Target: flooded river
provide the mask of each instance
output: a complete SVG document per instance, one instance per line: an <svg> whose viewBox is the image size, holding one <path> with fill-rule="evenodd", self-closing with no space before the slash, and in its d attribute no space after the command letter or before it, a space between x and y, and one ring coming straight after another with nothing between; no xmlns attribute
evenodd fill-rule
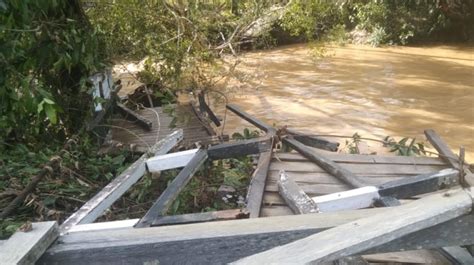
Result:
<svg viewBox="0 0 474 265"><path fill-rule="evenodd" d="M469 161L474 163L474 48L465 46L392 47L386 48L375 48L363 46L347 46L331 48L328 53L333 55L323 59L315 60L307 45L293 45L266 51L262 51L245 54L241 68L253 76L250 84L231 89L230 102L240 105L244 110L269 123L298 129L319 134L353 135L356 131L360 136L383 138L388 135L398 137L406 136L424 140L423 129L433 128L456 150L462 145L466 147ZM232 115L228 115L225 131L241 130L249 125Z"/></svg>

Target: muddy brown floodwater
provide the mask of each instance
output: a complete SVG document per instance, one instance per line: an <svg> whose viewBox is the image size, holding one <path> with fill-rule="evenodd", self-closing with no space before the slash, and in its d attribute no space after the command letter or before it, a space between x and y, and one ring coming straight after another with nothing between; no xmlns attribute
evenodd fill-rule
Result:
<svg viewBox="0 0 474 265"><path fill-rule="evenodd" d="M356 132L363 136L382 138L388 135L397 137L408 136L424 141L423 129L433 128L456 150L462 145L466 147L468 160L474 163L474 65L473 60L474 46L436 46L375 48L363 46L347 46L330 48L329 53L333 55L324 59L315 61L307 45L293 45L266 51L248 53L243 56L242 69L253 76L249 84L231 88L230 102L240 105L245 110L268 123L280 126L286 125L308 132L323 134L351 135ZM249 125L232 115L227 115L226 132L241 130Z"/></svg>

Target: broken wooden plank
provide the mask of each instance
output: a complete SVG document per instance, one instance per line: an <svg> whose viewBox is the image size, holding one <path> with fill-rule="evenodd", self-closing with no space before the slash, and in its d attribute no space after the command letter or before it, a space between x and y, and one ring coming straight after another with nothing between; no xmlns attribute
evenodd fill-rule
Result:
<svg viewBox="0 0 474 265"><path fill-rule="evenodd" d="M458 179L459 171L451 168L447 168L437 172L429 174L425 174L393 181L383 184L378 187L380 196L389 196L394 197L398 199L402 199L411 197L417 195L436 191L454 186L458 184Z"/></svg>
<svg viewBox="0 0 474 265"><path fill-rule="evenodd" d="M340 144L336 142L332 142L322 138L314 136L308 135L306 135L303 133L290 129L287 128L286 131L288 134L292 135L293 138L302 143L308 146L310 146L316 148L330 151L334 152L338 150L339 145Z"/></svg>
<svg viewBox="0 0 474 265"><path fill-rule="evenodd" d="M369 264L363 257L359 256L352 256L350 257L345 257L337 260L332 263L335 265L369 265Z"/></svg>
<svg viewBox="0 0 474 265"><path fill-rule="evenodd" d="M154 220L160 216L165 215L168 210L171 206L174 201L185 186L191 179L200 167L208 158L207 151L201 148L194 156L191 160L180 172L168 186L163 192L152 206L145 215L145 216L134 226L138 228L147 227L153 224Z"/></svg>
<svg viewBox="0 0 474 265"><path fill-rule="evenodd" d="M401 237L442 223L470 213L473 205L471 192L458 189L441 194L435 194L405 205L400 206L386 213L360 219L314 235L244 258L233 264L296 263L300 264L314 262L323 262L332 261L342 257L353 255L384 244ZM298 253L292 256L287 253Z"/></svg>
<svg viewBox="0 0 474 265"><path fill-rule="evenodd" d="M146 170L145 161L149 158L148 154L144 154L129 167L113 180L98 193L67 219L60 227L61 231L63 232L78 224L92 223L108 208L145 174ZM176 131L154 145L148 152L154 155L159 155L167 153L170 150L183 139L183 130L178 130Z"/></svg>
<svg viewBox="0 0 474 265"><path fill-rule="evenodd" d="M230 220L245 218L249 214L244 212L240 209L229 209L231 210L211 211L212 212L195 213L178 215L166 216L162 216L157 218L153 221L152 226L175 225L182 224L186 224L215 221Z"/></svg>
<svg viewBox="0 0 474 265"><path fill-rule="evenodd" d="M323 154L311 149L303 144L299 142L294 139L288 138L283 139L284 142L310 160L318 165L329 173L333 175L345 183L354 187L360 187L367 186L367 184L359 179L356 175L349 171L343 168L334 162L326 158Z"/></svg>
<svg viewBox="0 0 474 265"><path fill-rule="evenodd" d="M19 231L15 232L9 239L2 244L0 252L0 264L5 265L15 265L13 264L25 265L34 264L43 254L46 250L56 239L59 235L58 226L55 221L50 221L48 222L40 222L32 223L31 231L24 231L26 232Z"/></svg>
<svg viewBox="0 0 474 265"><path fill-rule="evenodd" d="M327 158L335 162L340 163L346 163L369 164L385 164L408 165L415 165L419 166L428 165L434 165L443 166L447 164L439 158L429 157L400 156L374 155L346 154L321 151ZM297 152L290 152L288 153L277 153L273 156L279 160L284 161L293 161L304 162L309 160Z"/></svg>
<svg viewBox="0 0 474 265"><path fill-rule="evenodd" d="M396 252L384 253L380 253L367 255L363 255L364 258L372 264L389 265L394 264L418 264L441 265L450 265L449 261L444 258L441 254L436 251L430 250L413 250L409 251Z"/></svg>
<svg viewBox="0 0 474 265"><path fill-rule="evenodd" d="M422 194L436 191L454 186L457 184L458 171L454 169L448 168L435 173L419 175L414 177L404 178L383 184L377 187L373 186L368 186L341 192L314 197L312 198L317 204L321 212L337 211L370 207L376 202L380 204L386 203L389 197L396 199L403 199ZM387 197L381 201L381 197Z"/></svg>
<svg viewBox="0 0 474 265"><path fill-rule="evenodd" d="M209 158L214 160L230 158L248 155L253 154L257 154L269 151L272 147L272 138L267 136L258 138L238 141L230 143L225 143L209 147L208 152Z"/></svg>
<svg viewBox="0 0 474 265"><path fill-rule="evenodd" d="M369 216L391 213L390 208L375 208L341 212L284 216L234 220L217 222L145 228L141 229L127 228L100 230L72 233L61 236L56 244L51 247L37 264L98 264L137 263L141 264L145 262L158 261L162 264L185 264L191 260L196 264L219 264L228 263L244 257L307 237L324 230ZM372 249L368 250L363 254L392 252L403 250L428 249L459 244L464 245L474 243L474 215L466 215L408 235Z"/></svg>
<svg viewBox="0 0 474 265"><path fill-rule="evenodd" d="M453 153L449 147L435 131L431 129L427 129L429 130L425 130L425 134L428 140L433 146L437 151L442 159L444 160L454 168L460 169L459 161L459 157ZM466 172L462 178L466 183L466 184L470 186L474 186L474 173L470 170L468 166L463 166L462 171ZM463 184L465 183L460 183Z"/></svg>
<svg viewBox="0 0 474 265"><path fill-rule="evenodd" d="M260 154L256 169L252 175L251 181L248 188L246 199L246 210L249 214L249 218L257 218L260 216L260 212L265 185L269 167L272 156L272 151L270 150Z"/></svg>
<svg viewBox="0 0 474 265"><path fill-rule="evenodd" d="M150 131L152 128L152 121L149 120L132 110L128 108L124 105L120 103L117 103L115 109L126 119L137 124L143 128L144 129Z"/></svg>
<svg viewBox="0 0 474 265"><path fill-rule="evenodd" d="M165 170L182 167L186 166L189 162L194 156L199 149L193 149L189 150L178 152L157 156L150 158L146 161L146 167L149 172L159 172Z"/></svg>
<svg viewBox="0 0 474 265"><path fill-rule="evenodd" d="M457 246L451 246L447 247L444 247L437 250L444 256L454 265L470 265L474 264L474 258L469 252L469 251L464 248Z"/></svg>
<svg viewBox="0 0 474 265"><path fill-rule="evenodd" d="M300 188L299 188L297 184L288 177L284 171L280 171L280 179L278 183L279 193L286 203L292 210L296 214L300 214L315 213L319 212L318 205Z"/></svg>
<svg viewBox="0 0 474 265"><path fill-rule="evenodd" d="M270 134L274 135L277 131L272 127L252 116L241 109L237 106L233 104L228 104L226 107L234 113L236 114L253 125L262 130L268 134Z"/></svg>

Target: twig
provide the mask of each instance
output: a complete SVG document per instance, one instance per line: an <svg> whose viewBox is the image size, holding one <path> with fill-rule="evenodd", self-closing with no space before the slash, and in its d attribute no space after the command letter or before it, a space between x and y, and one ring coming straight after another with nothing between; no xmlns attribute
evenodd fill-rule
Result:
<svg viewBox="0 0 474 265"><path fill-rule="evenodd" d="M47 175L52 173L54 168L58 165L61 160L61 158L75 141L73 139L69 139L62 150L60 151L58 156L53 156L40 172L39 174L32 178L32 179L27 185L9 205L7 205L0 214L0 219L4 219L14 212L20 203L24 201L28 195L34 190L39 182Z"/></svg>

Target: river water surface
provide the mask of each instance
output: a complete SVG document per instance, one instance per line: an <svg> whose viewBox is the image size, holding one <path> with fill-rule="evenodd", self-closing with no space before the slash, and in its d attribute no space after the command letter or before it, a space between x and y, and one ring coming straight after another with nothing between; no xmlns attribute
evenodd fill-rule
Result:
<svg viewBox="0 0 474 265"><path fill-rule="evenodd" d="M474 48L470 46L440 46L375 48L363 46L347 46L331 48L327 53L333 55L316 61L307 45L292 45L271 50L248 53L243 56L242 69L253 76L250 83L231 90L230 102L240 105L243 109L270 124L284 125L304 131L319 134L353 135L356 131L361 136L383 138L388 135L398 137L406 136L424 140L423 130L429 128L435 129L456 151L462 145L466 147L468 160L474 163ZM227 115L226 132L241 130L249 125L233 115Z"/></svg>

